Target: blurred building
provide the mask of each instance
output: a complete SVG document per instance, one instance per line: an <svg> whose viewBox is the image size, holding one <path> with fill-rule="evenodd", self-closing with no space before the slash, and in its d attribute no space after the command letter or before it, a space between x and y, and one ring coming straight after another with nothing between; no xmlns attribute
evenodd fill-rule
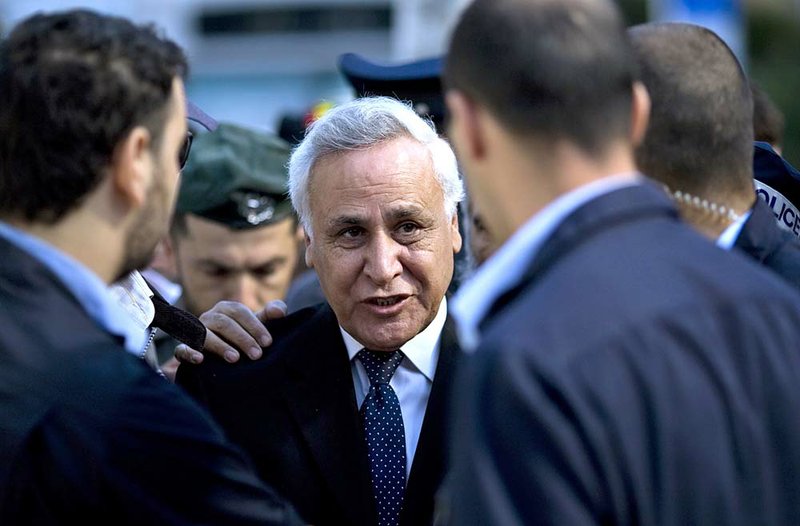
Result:
<svg viewBox="0 0 800 526"><path fill-rule="evenodd" d="M276 132L282 117L288 114L302 115L321 101L337 103L352 98L352 91L337 70L337 57L343 53L357 52L373 60L390 62L430 57L442 53L453 21L467 0L101 0L76 1L55 0L0 0L0 27L7 28L36 11L83 7L128 17L139 22L154 22L187 50L192 70L186 87L190 97L216 118Z"/></svg>

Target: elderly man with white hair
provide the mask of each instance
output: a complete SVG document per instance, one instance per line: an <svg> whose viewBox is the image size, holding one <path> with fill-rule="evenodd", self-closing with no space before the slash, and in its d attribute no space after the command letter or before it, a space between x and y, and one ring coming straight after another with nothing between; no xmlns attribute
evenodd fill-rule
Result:
<svg viewBox="0 0 800 526"><path fill-rule="evenodd" d="M434 496L445 472L446 397L457 352L454 330L447 317L446 291L453 275L454 256L462 247L455 208L464 195L453 151L429 123L419 117L409 106L389 97L361 98L334 108L315 122L290 159L290 195L306 233L306 262L317 271L327 302L266 324L275 342L260 361L241 360L233 366L210 354L199 366L181 365L177 381L209 408L230 435L255 461L262 477L293 503L304 519L310 523L363 525L430 524L433 520Z"/></svg>

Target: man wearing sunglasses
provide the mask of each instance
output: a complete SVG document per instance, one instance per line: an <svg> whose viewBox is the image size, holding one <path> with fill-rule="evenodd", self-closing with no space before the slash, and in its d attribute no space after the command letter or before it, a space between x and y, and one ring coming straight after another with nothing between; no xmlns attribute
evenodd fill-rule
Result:
<svg viewBox="0 0 800 526"><path fill-rule="evenodd" d="M103 524L228 524L298 524L294 511L258 479L248 460L228 442L209 416L174 385L165 381L134 355L145 346L145 333L109 292L108 285L149 263L157 242L166 234L182 165L189 153L183 80L188 64L178 45L159 36L154 29L90 11L74 10L32 16L13 29L0 47L0 301L0 413L0 524L31 525L63 524L76 517Z"/></svg>
<svg viewBox="0 0 800 526"><path fill-rule="evenodd" d="M172 301L162 295L164 277L149 267L143 272L134 270L111 285L109 290L123 308L127 311L133 322L146 334L145 343L140 349L131 350L134 354L144 360L157 371L163 374L161 364L164 360L159 359L156 339L158 335L173 341L177 341L190 345L203 345L207 333L201 321L186 311L172 305ZM187 99L186 110L188 129L184 140L178 151L178 166L183 171L192 148L194 136L192 129L202 129L208 132L215 130L218 123L194 103ZM174 371L169 368L164 372L171 379L174 375Z"/></svg>

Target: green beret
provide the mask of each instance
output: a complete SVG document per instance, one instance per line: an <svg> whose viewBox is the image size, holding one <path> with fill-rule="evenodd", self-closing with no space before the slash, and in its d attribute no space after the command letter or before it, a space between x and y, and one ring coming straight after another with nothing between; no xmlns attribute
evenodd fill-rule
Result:
<svg viewBox="0 0 800 526"><path fill-rule="evenodd" d="M181 181L176 204L176 213L190 213L225 224L231 228L241 229L258 227L284 219L293 212L288 196L288 183L287 164L291 151L290 145L278 137L227 123L220 123L215 130L195 136L190 156L181 174Z"/></svg>

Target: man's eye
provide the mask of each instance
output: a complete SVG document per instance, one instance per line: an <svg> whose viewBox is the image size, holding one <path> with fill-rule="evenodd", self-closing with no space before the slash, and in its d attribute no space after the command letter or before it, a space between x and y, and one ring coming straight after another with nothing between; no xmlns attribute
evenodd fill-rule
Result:
<svg viewBox="0 0 800 526"><path fill-rule="evenodd" d="M407 222L402 224L401 224L399 228L399 231L404 234L411 234L416 232L419 228L415 223Z"/></svg>
<svg viewBox="0 0 800 526"><path fill-rule="evenodd" d="M356 227L352 227L343 230L340 232L340 236L346 238L352 239L360 236L364 231L360 228Z"/></svg>
<svg viewBox="0 0 800 526"><path fill-rule="evenodd" d="M270 276L275 273L276 269L276 265L270 264L255 269L254 268L252 272L255 277L260 278L265 278Z"/></svg>
<svg viewBox="0 0 800 526"><path fill-rule="evenodd" d="M206 274L212 277L219 278L224 278L230 274L230 270L222 267L212 267L207 269L206 270Z"/></svg>

